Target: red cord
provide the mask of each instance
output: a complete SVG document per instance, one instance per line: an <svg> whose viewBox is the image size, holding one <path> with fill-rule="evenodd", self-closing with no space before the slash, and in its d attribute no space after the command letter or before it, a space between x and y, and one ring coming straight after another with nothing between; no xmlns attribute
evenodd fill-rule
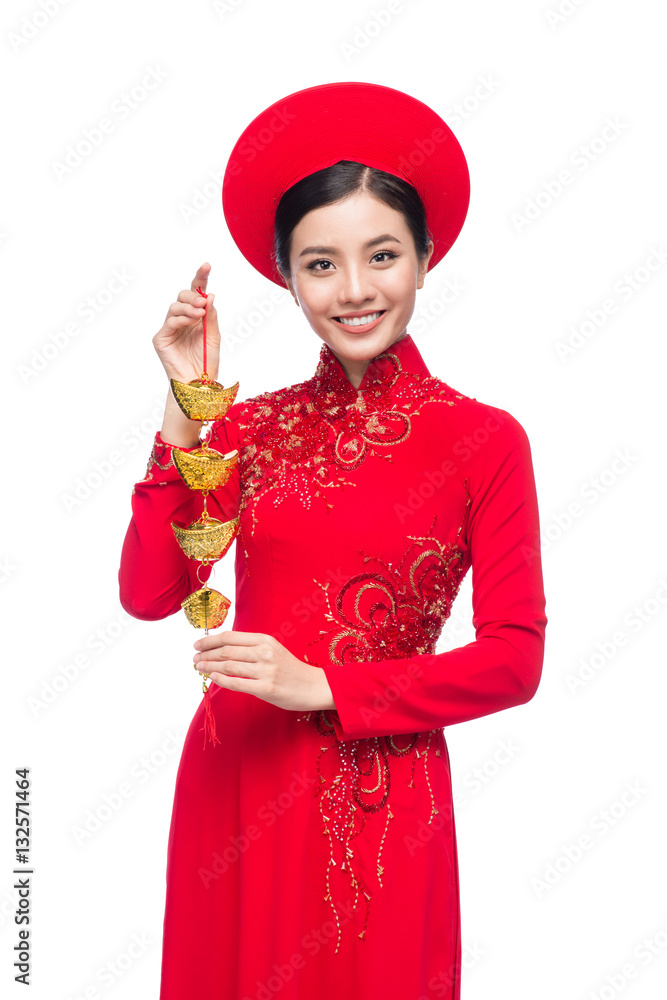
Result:
<svg viewBox="0 0 667 1000"><path fill-rule="evenodd" d="M203 320L203 373L206 377L204 381L208 381L207 372L207 344L206 321L206 304L203 310L205 310ZM207 299L208 295L202 291L201 286L197 286L197 292Z"/></svg>

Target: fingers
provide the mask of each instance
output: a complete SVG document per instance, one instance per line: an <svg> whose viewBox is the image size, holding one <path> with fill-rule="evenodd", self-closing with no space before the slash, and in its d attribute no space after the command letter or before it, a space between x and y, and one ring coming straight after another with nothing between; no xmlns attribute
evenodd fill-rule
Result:
<svg viewBox="0 0 667 1000"><path fill-rule="evenodd" d="M198 650L209 650L224 645L246 646L250 647L259 644L265 644L273 642L273 637L263 633L256 633L233 630L226 630L213 635L203 636L194 643L194 648Z"/></svg>
<svg viewBox="0 0 667 1000"><path fill-rule="evenodd" d="M232 661L249 665L256 663L260 660L251 647L222 647L196 654L194 658L196 667L200 669L204 668L209 669L214 669L218 668L220 664L224 664Z"/></svg>
<svg viewBox="0 0 667 1000"><path fill-rule="evenodd" d="M204 304L205 300L200 296L187 291L179 293L179 299L171 305L170 314L174 316L181 316L190 317L196 320L201 319L204 314L205 308ZM186 294L189 299L180 298Z"/></svg>
<svg viewBox="0 0 667 1000"><path fill-rule="evenodd" d="M179 294L177 300L180 302L191 304L199 308L202 313L207 302L211 297L209 294L208 299L195 291L184 289Z"/></svg>
<svg viewBox="0 0 667 1000"><path fill-rule="evenodd" d="M206 262L199 267L191 285L191 291L196 292L198 286L200 286L205 293L207 290L207 281L210 273L211 267L210 263Z"/></svg>
<svg viewBox="0 0 667 1000"><path fill-rule="evenodd" d="M252 662L242 661L238 659L232 660L201 660L193 666L201 675L218 673L224 676L244 678L248 679L259 680L261 675L257 665Z"/></svg>

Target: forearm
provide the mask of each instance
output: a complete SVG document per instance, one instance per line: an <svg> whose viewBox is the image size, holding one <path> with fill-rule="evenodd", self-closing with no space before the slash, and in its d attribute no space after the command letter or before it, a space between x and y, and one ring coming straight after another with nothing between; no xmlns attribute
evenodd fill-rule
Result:
<svg viewBox="0 0 667 1000"><path fill-rule="evenodd" d="M333 719L338 738L344 740L435 729L470 720L525 703L533 697L539 684L543 663L545 618L538 613L530 627L506 628L486 638L482 637L464 647L438 654L424 654L402 659L324 666L324 670L337 707L337 716Z"/></svg>
<svg viewBox="0 0 667 1000"><path fill-rule="evenodd" d="M160 434L164 441L179 448L195 448L199 442L199 433L202 425L201 421L192 420L186 417L178 405L169 385L168 389L164 416Z"/></svg>
<svg viewBox="0 0 667 1000"><path fill-rule="evenodd" d="M182 600L208 580L212 567L200 567L197 561L188 559L178 544L171 527L172 522L184 525L201 516L203 502L201 493L188 488L181 478L173 462L172 442L162 437L162 432L157 432L146 477L135 485L132 495L132 516L122 548L119 572L120 597L122 606L135 617L147 620L161 619L178 612ZM239 509L240 488L238 468L234 470L225 486L209 495L208 508L211 516L226 521L236 517ZM217 421L213 429L213 447L224 454L234 450L222 421ZM196 439L190 446L183 443L175 447L194 448L199 444ZM170 430L168 424L164 434L172 433L178 436L178 430ZM182 422L191 423L181 414Z"/></svg>

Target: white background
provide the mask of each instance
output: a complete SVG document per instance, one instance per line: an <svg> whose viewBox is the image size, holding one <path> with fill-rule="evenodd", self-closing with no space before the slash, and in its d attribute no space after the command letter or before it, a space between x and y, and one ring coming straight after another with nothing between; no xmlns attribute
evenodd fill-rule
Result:
<svg viewBox="0 0 667 1000"><path fill-rule="evenodd" d="M368 80L404 90L432 106L452 126L469 160L472 194L468 220L452 251L428 276L413 319L415 340L431 372L464 393L513 412L530 434L540 503L548 627L543 681L528 705L446 730L458 806L465 1000L579 1000L662 997L667 977L665 866L664 620L667 586L662 465L666 250L663 32L660 6L647 0L572 0L447 3L430 0L313 3L240 0L213 2L5 2L2 12L3 197L0 211L4 388L2 587L4 622L0 836L0 979L16 997L26 995L13 982L13 779L16 766L33 769L33 1000L84 997L157 998L167 837L180 743L202 694L190 664L195 633L182 615L151 623L130 619L118 605L117 574L133 484L143 476L168 386L151 341L172 301L206 259L227 346L221 374L226 385L239 378L242 398L311 377L321 346L285 292L269 306L275 287L247 265L226 231L220 203L220 175L239 132L268 104L300 88L336 80ZM469 642L470 577L438 648ZM114 127L76 166L57 173L68 152L106 117ZM124 782L133 792L96 831L80 836L85 823ZM216 586L233 595L232 554L216 567ZM268 314L247 337L237 336L262 305ZM65 668L85 654L88 665L63 682ZM122 978L99 979L109 962L124 968ZM120 292L106 294L115 271L126 275ZM146 944L127 968L133 934ZM88 296L97 304L93 319L81 309ZM557 187L563 169L572 183Z"/></svg>

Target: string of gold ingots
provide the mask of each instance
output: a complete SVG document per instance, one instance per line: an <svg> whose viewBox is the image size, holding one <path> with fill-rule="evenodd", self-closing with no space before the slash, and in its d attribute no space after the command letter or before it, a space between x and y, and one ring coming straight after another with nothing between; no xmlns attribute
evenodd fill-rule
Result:
<svg viewBox="0 0 667 1000"><path fill-rule="evenodd" d="M197 578L201 584L200 570L221 559L228 550L238 531L239 517L223 522L211 516L207 509L207 494L226 485L239 459L236 449L225 456L209 446L213 420L222 419L234 402L239 388L238 382L227 388L208 376L206 349L206 311L203 323L203 371L200 378L187 383L170 379L172 392L182 412L190 419L202 422L203 434L200 438L200 447L189 452L173 447L173 461L182 479L190 489L201 492L203 497L203 510L199 518L186 525L171 523L177 541L188 558L198 561ZM222 625L232 604L223 594L203 583L202 587L189 595L181 605L189 622L195 627L205 629L205 633ZM214 745L220 742L216 734L215 721L210 702L209 683L210 674L203 674L203 687L205 703L204 748L208 737ZM206 298L206 294L198 287L197 291Z"/></svg>

